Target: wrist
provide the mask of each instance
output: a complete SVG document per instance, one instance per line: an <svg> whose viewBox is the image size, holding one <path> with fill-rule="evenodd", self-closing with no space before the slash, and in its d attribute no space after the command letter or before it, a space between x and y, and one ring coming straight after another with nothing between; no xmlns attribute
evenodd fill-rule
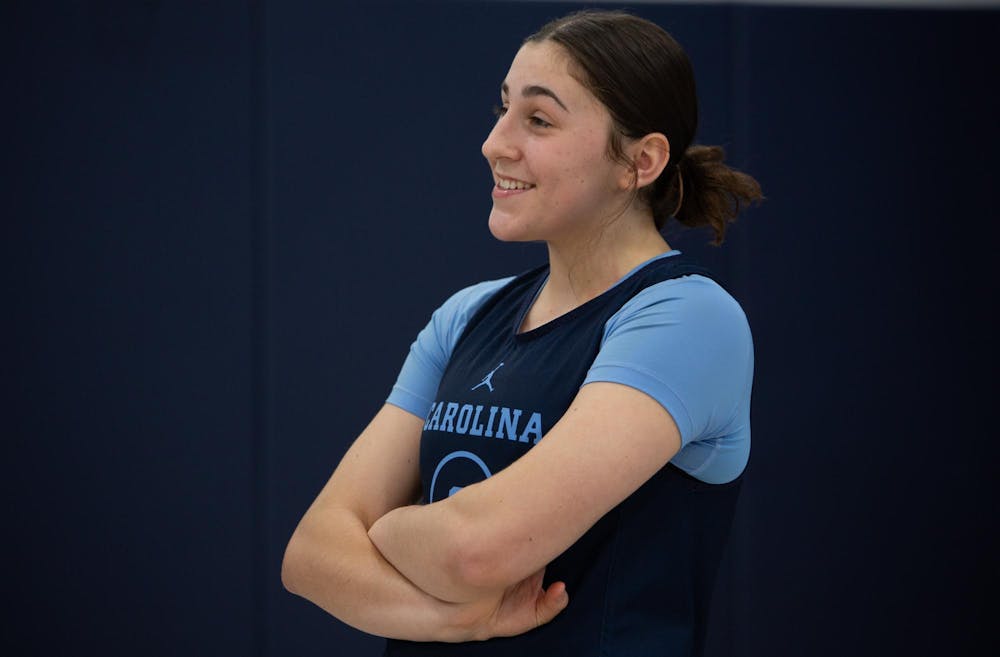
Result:
<svg viewBox="0 0 1000 657"><path fill-rule="evenodd" d="M497 605L496 601L489 598L485 598L476 601L460 603L443 603L446 607L446 617L442 625L442 641L449 642L464 642L483 641L495 636L491 622L494 617Z"/></svg>

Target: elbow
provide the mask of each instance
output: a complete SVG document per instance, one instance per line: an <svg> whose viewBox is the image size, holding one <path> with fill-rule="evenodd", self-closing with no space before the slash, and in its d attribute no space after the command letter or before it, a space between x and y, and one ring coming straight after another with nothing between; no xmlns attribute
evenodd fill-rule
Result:
<svg viewBox="0 0 1000 657"><path fill-rule="evenodd" d="M281 564L281 582L283 587L290 593L296 593L292 567L287 548Z"/></svg>
<svg viewBox="0 0 1000 657"><path fill-rule="evenodd" d="M292 537L286 547L281 564L281 581L283 586L288 592L299 595L301 580L301 575L304 559L302 541L297 532Z"/></svg>
<svg viewBox="0 0 1000 657"><path fill-rule="evenodd" d="M499 542L492 539L489 532L478 531L473 524L455 535L448 561L449 574L457 588L472 591L493 590L504 588L518 580L511 580L512 575L509 571L509 565L502 557L502 549L498 549Z"/></svg>
<svg viewBox="0 0 1000 657"><path fill-rule="evenodd" d="M517 551L512 543L513 537L503 521L480 507L473 505L461 493L443 502L439 510L447 515L442 525L445 529L447 547L444 568L448 577L456 588L471 592L493 591L505 588L519 581L529 574L519 575L515 555Z"/></svg>

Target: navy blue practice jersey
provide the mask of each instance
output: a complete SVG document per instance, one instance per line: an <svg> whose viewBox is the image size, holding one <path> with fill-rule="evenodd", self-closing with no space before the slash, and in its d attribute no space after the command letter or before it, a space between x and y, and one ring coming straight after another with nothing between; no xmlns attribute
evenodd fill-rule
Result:
<svg viewBox="0 0 1000 657"><path fill-rule="evenodd" d="M571 604L549 624L519 636L465 644L422 643L388 640L386 656L512 656L632 657L699 654L714 576L728 534L740 479L722 485L703 482L668 464L626 500L607 514L546 568L546 582L565 581ZM423 502L432 504L498 472L529 451L563 415L581 387L600 349L607 321L633 296L656 283L694 274L709 275L682 255L652 260L600 296L529 332L517 332L527 311L545 280L547 267L538 268L510 281L481 305L467 323L450 356L426 419L421 441L420 462Z"/></svg>

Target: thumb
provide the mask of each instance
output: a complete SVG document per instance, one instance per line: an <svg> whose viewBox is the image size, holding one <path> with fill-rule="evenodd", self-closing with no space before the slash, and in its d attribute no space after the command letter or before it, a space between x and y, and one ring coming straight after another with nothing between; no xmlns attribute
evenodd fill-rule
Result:
<svg viewBox="0 0 1000 657"><path fill-rule="evenodd" d="M539 626L548 623L568 605L569 598L564 582L555 582L550 585L547 590L542 591L536 603L536 621Z"/></svg>

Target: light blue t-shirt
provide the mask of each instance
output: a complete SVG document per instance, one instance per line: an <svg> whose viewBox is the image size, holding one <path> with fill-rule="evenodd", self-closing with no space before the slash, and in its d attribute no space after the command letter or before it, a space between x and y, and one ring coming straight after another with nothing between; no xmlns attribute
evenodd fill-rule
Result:
<svg viewBox="0 0 1000 657"><path fill-rule="evenodd" d="M750 445L750 402L753 371L753 344L746 316L737 302L717 283L701 275L690 275L653 284L632 297L605 324L600 350L582 384L601 381L623 384L638 389L658 401L670 414L680 431L682 447L670 462L692 476L707 483L726 483L740 476L748 460ZM513 278L483 282L460 290L439 307L414 342L387 401L424 419L428 412L453 349L470 318L483 303ZM625 276L624 281L651 259ZM657 257L669 257L679 252L673 251Z"/></svg>

